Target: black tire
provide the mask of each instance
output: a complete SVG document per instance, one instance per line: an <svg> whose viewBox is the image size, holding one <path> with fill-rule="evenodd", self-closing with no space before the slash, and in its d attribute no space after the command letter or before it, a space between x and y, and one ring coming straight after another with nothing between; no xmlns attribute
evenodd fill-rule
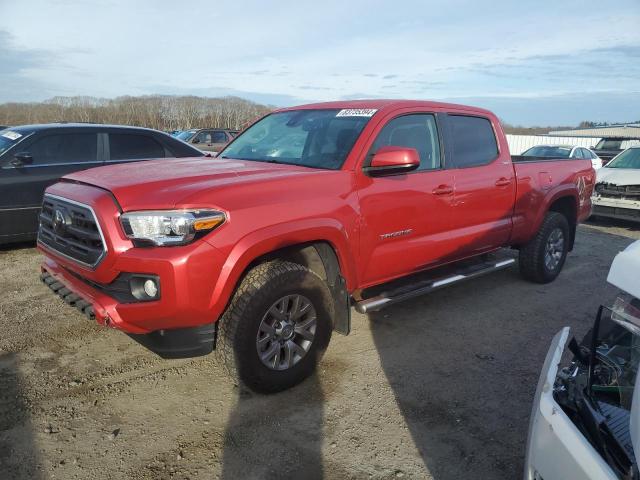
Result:
<svg viewBox="0 0 640 480"><path fill-rule="evenodd" d="M286 261L276 260L260 264L249 271L241 282L220 321L217 354L228 374L237 386L244 387L259 393L272 393L287 389L297 384L312 374L329 343L332 332L333 304L330 292L325 282L317 275L302 265ZM315 335L307 353L297 363L285 370L273 370L264 365L259 356L256 341L262 318L274 303L283 296L300 294L309 299L316 311Z"/></svg>
<svg viewBox="0 0 640 480"><path fill-rule="evenodd" d="M556 279L563 267L567 256L570 239L570 231L568 222L565 216L557 212L548 212L537 234L525 245L520 249L519 256L519 265L522 276L527 280L543 284L551 282ZM550 269L545 261L545 255L548 241L553 232L558 229L561 230L564 240L560 260Z"/></svg>

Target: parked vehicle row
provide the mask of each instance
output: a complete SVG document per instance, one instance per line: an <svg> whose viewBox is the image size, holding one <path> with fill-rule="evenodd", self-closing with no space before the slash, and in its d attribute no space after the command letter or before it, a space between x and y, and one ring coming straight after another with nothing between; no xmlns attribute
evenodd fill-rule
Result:
<svg viewBox="0 0 640 480"><path fill-rule="evenodd" d="M514 258L500 255L501 247L518 248L520 273L531 281L545 283L557 278L575 241L576 226L590 214L595 175L590 158L511 158L505 135L496 116L488 110L434 102L384 100L323 103L283 109L266 115L231 141L216 158L149 161L143 169L134 164L101 167L68 175L45 191L37 245L44 255L41 279L63 299L99 323L122 331L163 357L187 357L208 354L215 348L234 381L256 391L271 392L289 388L312 373L328 344L333 331L349 334L351 305L364 313L514 264Z"/></svg>
<svg viewBox="0 0 640 480"><path fill-rule="evenodd" d="M197 157L203 156L202 152L162 132L144 128L83 124L44 124L40 125L27 125L0 130L0 244L34 239L37 233L39 216L44 190L64 175L77 171L104 165L138 161L152 158Z"/></svg>

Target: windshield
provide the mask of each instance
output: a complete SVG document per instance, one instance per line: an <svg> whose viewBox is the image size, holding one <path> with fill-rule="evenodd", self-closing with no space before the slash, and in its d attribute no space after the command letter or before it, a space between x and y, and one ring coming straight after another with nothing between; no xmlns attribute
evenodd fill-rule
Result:
<svg viewBox="0 0 640 480"><path fill-rule="evenodd" d="M0 130L0 155L1 155L24 138L23 134L13 131L9 129Z"/></svg>
<svg viewBox="0 0 640 480"><path fill-rule="evenodd" d="M570 152L571 154L572 147L568 146L567 147L561 146L537 146L529 149L522 154L524 156L539 157L562 158L569 158Z"/></svg>
<svg viewBox="0 0 640 480"><path fill-rule="evenodd" d="M617 150L621 149L622 140L608 139L602 139L596 144L595 149L598 150Z"/></svg>
<svg viewBox="0 0 640 480"><path fill-rule="evenodd" d="M177 138L184 141L187 141L198 131L194 129L195 130L191 130L183 131L176 135Z"/></svg>
<svg viewBox="0 0 640 480"><path fill-rule="evenodd" d="M299 165L309 167L335 170L340 168L364 127L376 110L351 110L323 109L321 110L297 110L281 112L268 115L243 132L226 148L220 153L218 157Z"/></svg>
<svg viewBox="0 0 640 480"><path fill-rule="evenodd" d="M633 169L640 169L640 148L631 148L621 153L612 160L605 166L608 168Z"/></svg>

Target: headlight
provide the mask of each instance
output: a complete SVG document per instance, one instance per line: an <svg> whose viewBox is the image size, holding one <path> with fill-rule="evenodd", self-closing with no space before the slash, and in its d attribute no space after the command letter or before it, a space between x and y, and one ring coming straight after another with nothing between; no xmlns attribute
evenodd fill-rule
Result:
<svg viewBox="0 0 640 480"><path fill-rule="evenodd" d="M210 231L221 225L226 220L224 213L212 210L180 210L178 211L145 211L125 213L120 217L122 226L126 236L142 245L149 244L160 246L183 245L193 241L197 234Z"/></svg>

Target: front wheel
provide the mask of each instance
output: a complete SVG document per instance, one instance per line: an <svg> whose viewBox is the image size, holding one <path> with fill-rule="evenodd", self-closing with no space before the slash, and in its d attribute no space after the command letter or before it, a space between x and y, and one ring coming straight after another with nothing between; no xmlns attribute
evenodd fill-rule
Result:
<svg viewBox="0 0 640 480"><path fill-rule="evenodd" d="M565 216L557 212L548 212L537 234L524 246L520 249L519 260L520 271L524 278L537 283L549 283L557 277L562 269L568 253L570 234L569 225Z"/></svg>
<svg viewBox="0 0 640 480"><path fill-rule="evenodd" d="M277 260L260 264L249 271L242 281L221 320L218 353L226 370L236 383L257 392L268 393L284 390L300 382L313 373L330 340L332 329L333 304L329 289L321 278L304 266L294 263Z"/></svg>

